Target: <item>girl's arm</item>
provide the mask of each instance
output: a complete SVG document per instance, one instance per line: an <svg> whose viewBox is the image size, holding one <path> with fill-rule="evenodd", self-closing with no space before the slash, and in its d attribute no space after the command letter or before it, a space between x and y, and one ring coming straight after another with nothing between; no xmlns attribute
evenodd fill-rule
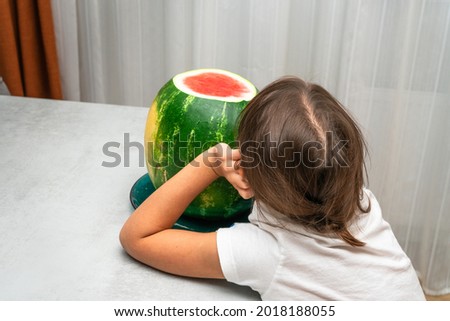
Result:
<svg viewBox="0 0 450 321"><path fill-rule="evenodd" d="M140 261L155 268L174 274L194 277L215 278L223 278L217 250L216 233L203 233L171 229L171 228L194 198L216 179L220 176L224 176L238 191L245 198L252 197L252 192L241 171L235 169L235 164L240 158L239 150L231 150L226 144L221 144L194 158L196 159L189 164L159 188L145 201L136 210L125 223L120 233L120 240L124 248L131 256ZM224 147L229 152L223 152Z"/></svg>

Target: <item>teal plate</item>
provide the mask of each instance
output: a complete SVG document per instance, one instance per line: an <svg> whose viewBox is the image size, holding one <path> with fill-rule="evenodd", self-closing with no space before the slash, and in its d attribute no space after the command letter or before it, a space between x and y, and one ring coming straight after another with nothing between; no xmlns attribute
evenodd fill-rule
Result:
<svg viewBox="0 0 450 321"><path fill-rule="evenodd" d="M236 216L231 219L217 220L211 221L192 218L185 215L182 215L174 225L173 228L202 232L211 232L223 227L230 227L236 222L248 222L248 216L250 211L247 211ZM138 207L156 190L152 183L148 174L145 174L136 181L132 187L130 193L130 201L134 209Z"/></svg>

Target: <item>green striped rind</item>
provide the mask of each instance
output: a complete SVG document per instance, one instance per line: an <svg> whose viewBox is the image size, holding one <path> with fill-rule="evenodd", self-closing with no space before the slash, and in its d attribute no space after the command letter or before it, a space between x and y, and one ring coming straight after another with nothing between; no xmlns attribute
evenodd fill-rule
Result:
<svg viewBox="0 0 450 321"><path fill-rule="evenodd" d="M151 108L157 108L150 111L147 123L145 142L147 166L150 177L156 189L196 157L200 153L219 142L224 142L232 145L235 140L235 130L236 122L242 109L247 105L248 101L234 102L226 102L214 99L200 98L186 94L178 89L171 80L160 90ZM218 219L229 218L249 209L252 201L242 199L233 187L223 178L219 178L197 197L186 210L185 214L192 217L211 219Z"/></svg>

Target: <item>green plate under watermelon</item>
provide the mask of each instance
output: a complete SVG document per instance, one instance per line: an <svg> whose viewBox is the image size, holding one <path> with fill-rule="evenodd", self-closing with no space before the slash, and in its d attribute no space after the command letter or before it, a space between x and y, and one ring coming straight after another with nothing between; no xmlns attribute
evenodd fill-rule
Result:
<svg viewBox="0 0 450 321"><path fill-rule="evenodd" d="M172 228L204 232L211 232L223 227L229 227L236 222L248 222L249 211L245 211L230 219L210 221L188 217L186 215L182 215ZM156 190L152 183L148 174L145 174L136 181L132 187L130 193L130 200L133 207L135 209L151 195Z"/></svg>

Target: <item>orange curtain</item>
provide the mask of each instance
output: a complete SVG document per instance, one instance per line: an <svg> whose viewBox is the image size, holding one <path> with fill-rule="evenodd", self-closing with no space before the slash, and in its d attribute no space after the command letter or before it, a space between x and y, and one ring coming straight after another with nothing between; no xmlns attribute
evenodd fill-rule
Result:
<svg viewBox="0 0 450 321"><path fill-rule="evenodd" d="M51 5L51 0L0 0L0 74L12 95L45 98L62 99L62 94L57 55Z"/></svg>

